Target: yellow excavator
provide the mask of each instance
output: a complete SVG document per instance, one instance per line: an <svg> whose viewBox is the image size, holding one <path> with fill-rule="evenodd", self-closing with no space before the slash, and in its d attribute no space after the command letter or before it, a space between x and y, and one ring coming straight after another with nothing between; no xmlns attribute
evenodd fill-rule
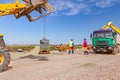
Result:
<svg viewBox="0 0 120 80"><path fill-rule="evenodd" d="M27 6L25 5L27 4L21 3L20 4L18 0L16 0L15 3L4 4L0 4L0 16L4 16L17 13L22 9L23 9Z"/></svg>
<svg viewBox="0 0 120 80"><path fill-rule="evenodd" d="M16 19L17 19L23 16L26 16L30 22L33 21L37 20L46 16L55 10L55 8L47 2L49 1L47 0L23 0L24 3L19 3L19 0L15 0L15 2L13 3L0 4L0 16L14 15ZM8 66L10 62L10 56L9 51L8 53L5 49L5 43L3 38L3 34L0 34L0 72L1 72L7 69ZM39 15L40 16L36 17L31 16L31 13L34 11L35 11L39 13Z"/></svg>
<svg viewBox="0 0 120 80"><path fill-rule="evenodd" d="M112 24L112 21L111 21L105 25L102 29L105 30L109 28L110 28L116 32L120 34L120 29L116 26Z"/></svg>

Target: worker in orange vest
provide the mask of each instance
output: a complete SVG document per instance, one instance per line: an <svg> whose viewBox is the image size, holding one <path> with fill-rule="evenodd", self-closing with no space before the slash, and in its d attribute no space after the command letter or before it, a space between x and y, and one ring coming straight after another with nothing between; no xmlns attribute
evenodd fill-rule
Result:
<svg viewBox="0 0 120 80"><path fill-rule="evenodd" d="M64 52L66 52L67 48L67 45L65 43L63 47Z"/></svg>
<svg viewBox="0 0 120 80"><path fill-rule="evenodd" d="M63 51L63 47L62 42L59 46L59 52Z"/></svg>

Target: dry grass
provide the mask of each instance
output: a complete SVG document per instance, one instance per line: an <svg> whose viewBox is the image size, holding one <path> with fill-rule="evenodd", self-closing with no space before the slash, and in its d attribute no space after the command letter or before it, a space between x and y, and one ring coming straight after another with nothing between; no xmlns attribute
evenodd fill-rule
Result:
<svg viewBox="0 0 120 80"><path fill-rule="evenodd" d="M59 46L55 45L57 46L53 45L49 47L50 51L57 50L59 50ZM81 49L83 47L80 45L75 45L75 49ZM69 49L69 46L67 44L67 49Z"/></svg>
<svg viewBox="0 0 120 80"><path fill-rule="evenodd" d="M29 45L25 46L27 45L8 45L10 46L6 46L7 50L10 52L17 52L18 49L22 49L24 51L29 51L35 48L35 46Z"/></svg>

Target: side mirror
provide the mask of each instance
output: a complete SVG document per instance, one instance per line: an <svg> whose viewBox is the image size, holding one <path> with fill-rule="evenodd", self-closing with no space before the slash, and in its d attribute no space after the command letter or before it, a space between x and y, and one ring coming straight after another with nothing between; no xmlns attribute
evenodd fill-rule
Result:
<svg viewBox="0 0 120 80"><path fill-rule="evenodd" d="M92 39L92 32L90 35L90 39Z"/></svg>
<svg viewBox="0 0 120 80"><path fill-rule="evenodd" d="M117 35L116 31L115 33L114 31L114 35Z"/></svg>
<svg viewBox="0 0 120 80"><path fill-rule="evenodd" d="M113 32L113 37L116 37L117 35L117 33L115 32Z"/></svg>

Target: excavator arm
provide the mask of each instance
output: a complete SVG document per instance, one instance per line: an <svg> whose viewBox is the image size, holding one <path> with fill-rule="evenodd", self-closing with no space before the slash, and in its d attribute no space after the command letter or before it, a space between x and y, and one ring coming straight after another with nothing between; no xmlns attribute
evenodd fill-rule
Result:
<svg viewBox="0 0 120 80"><path fill-rule="evenodd" d="M4 16L12 14L14 14L17 19L23 16L26 16L27 17L29 21L34 21L38 19L42 18L46 16L55 10L55 8L47 2L49 1L47 0L22 0L25 2L23 3L19 3L19 0L16 0L15 3L7 4L0 4L0 16ZM33 11L35 11L39 13L39 16L38 17L34 17L30 15Z"/></svg>
<svg viewBox="0 0 120 80"><path fill-rule="evenodd" d="M113 29L114 31L120 34L120 29L116 26L111 23L113 22L110 22L108 23L101 29L105 30L109 28Z"/></svg>
<svg viewBox="0 0 120 80"><path fill-rule="evenodd" d="M16 0L15 3L4 4L0 4L0 16L4 16L17 13L22 9L24 9L26 6L26 4L21 3L17 3L20 1Z"/></svg>

